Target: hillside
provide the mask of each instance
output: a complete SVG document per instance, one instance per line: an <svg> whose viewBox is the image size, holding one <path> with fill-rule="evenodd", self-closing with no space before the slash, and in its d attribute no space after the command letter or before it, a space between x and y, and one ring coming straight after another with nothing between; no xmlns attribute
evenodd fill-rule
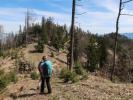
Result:
<svg viewBox="0 0 133 100"><path fill-rule="evenodd" d="M93 74L88 73L88 78L87 80L83 80L79 82L72 84L64 84L62 80L58 78L56 74L60 74L59 73L61 69L62 68L66 67L66 54L62 52L61 53L55 52L57 51L53 48L48 46L45 46L44 53L33 53L35 44L31 44L26 47L28 48L23 48L19 51L22 51L24 54L25 59L35 64L35 66L37 66L41 58L44 54L49 56L48 57L54 62L58 65L54 67L54 73L57 73L53 75L52 82L53 93L49 95L41 95L39 94L39 90L37 89L39 81L40 80L33 80L27 75L24 76L20 75L19 76L19 80L17 83L9 85L5 91L1 94L0 99L1 100L15 100L13 99L20 100L132 100L133 98L133 84L129 84L119 83L120 84L113 83L110 81L101 77L98 77ZM8 64L4 64L0 67L4 69L6 65L6 71L9 67L10 70L9 66L11 67L14 62L9 58L10 59L3 60L3 63L8 61ZM55 57L50 57L51 53L52 51L55 55Z"/></svg>

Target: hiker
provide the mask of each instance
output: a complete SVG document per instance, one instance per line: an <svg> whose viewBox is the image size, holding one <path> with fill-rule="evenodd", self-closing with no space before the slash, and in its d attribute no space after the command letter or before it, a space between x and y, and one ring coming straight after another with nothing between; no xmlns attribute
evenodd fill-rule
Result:
<svg viewBox="0 0 133 100"><path fill-rule="evenodd" d="M40 65L39 70L41 74L41 85L40 94L43 94L44 93L45 83L46 83L48 91L48 93L51 93L52 91L50 81L52 73L52 62L51 61L47 59L47 56L43 56L43 61Z"/></svg>

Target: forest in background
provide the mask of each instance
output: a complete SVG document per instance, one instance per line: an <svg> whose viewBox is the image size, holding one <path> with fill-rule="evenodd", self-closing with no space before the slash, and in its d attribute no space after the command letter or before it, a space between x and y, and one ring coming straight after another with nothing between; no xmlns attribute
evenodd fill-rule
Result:
<svg viewBox="0 0 133 100"><path fill-rule="evenodd" d="M115 33L111 33L103 35L94 34L88 31L84 31L79 27L75 27L74 33L74 67L78 66L83 68L90 72L95 73L101 76L103 76L107 78L110 78L112 65L113 63L113 48L114 50L113 44L114 46ZM59 25L55 23L54 24L53 18L49 17L49 18L42 17L42 19L41 23L37 23L32 25L29 27L24 27L24 29L23 30L20 25L19 34L10 34L6 37L6 41L2 42L1 40L0 45L0 55L1 57L5 57L9 55L8 49L9 50L13 48L26 47L28 43L29 44L34 43L38 43L35 47L36 51L34 52L40 52L40 53L44 51L44 44L48 45L53 47L59 52L63 50L68 53L67 58L67 63L69 66L70 60L70 55L68 51L70 51L70 34L69 29L67 25ZM132 43L133 45L133 40L128 38L123 35L119 34L118 37L118 44L116 60L117 60L117 65L114 72L115 80L122 82L133 82L133 66L132 62L133 58L133 48Z"/></svg>

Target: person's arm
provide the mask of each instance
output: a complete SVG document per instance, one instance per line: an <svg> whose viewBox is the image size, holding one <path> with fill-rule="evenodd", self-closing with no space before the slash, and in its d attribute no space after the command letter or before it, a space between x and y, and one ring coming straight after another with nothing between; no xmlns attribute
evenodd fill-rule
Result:
<svg viewBox="0 0 133 100"><path fill-rule="evenodd" d="M43 72L43 70L41 66L40 67L40 73L41 77L44 77Z"/></svg>
<svg viewBox="0 0 133 100"><path fill-rule="evenodd" d="M40 68L41 62L39 62L38 66L38 70L41 75L41 69Z"/></svg>
<svg viewBox="0 0 133 100"><path fill-rule="evenodd" d="M43 70L41 66L43 65L41 65L42 63L41 61L38 66L38 70L41 76L43 76L42 72L43 74Z"/></svg>

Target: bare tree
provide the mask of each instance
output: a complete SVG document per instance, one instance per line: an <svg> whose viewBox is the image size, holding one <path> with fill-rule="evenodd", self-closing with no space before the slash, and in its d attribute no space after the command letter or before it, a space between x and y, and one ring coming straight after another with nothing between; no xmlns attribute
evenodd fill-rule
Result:
<svg viewBox="0 0 133 100"><path fill-rule="evenodd" d="M82 15L86 13L86 12L81 13L77 14L76 13L76 9L75 11L77 5L78 6L83 6L79 4L75 1L83 1L81 0L73 0L72 3L72 19L70 32L71 36L70 42L70 46L69 51L71 52L69 52L67 60L69 61L67 61L69 66L69 70L73 71L71 70L73 70L74 62L74 35L75 33L74 34L75 22L75 18L78 18L74 16L78 15Z"/></svg>
<svg viewBox="0 0 133 100"><path fill-rule="evenodd" d="M28 39L28 34L30 31L31 24L33 24L33 22L34 22L36 18L35 19L36 14L32 11L34 10L31 10L27 9L25 19L25 47L27 45Z"/></svg>
<svg viewBox="0 0 133 100"><path fill-rule="evenodd" d="M125 4L130 2L133 1L133 0L128 0L126 1L120 0L119 5L119 9L117 18L116 23L116 27L115 38L114 51L113 62L113 66L111 72L111 77L110 78L112 82L113 80L113 76L115 71L116 63L116 58L117 50L118 38L119 28L119 24L120 16L123 15L133 16L133 15L129 14L122 14L122 9L123 11L124 7Z"/></svg>
<svg viewBox="0 0 133 100"><path fill-rule="evenodd" d="M73 68L74 62L73 56L73 52L74 40L74 30L75 16L75 12L76 0L73 0L72 5L72 16L71 27L70 31L71 35L70 48L70 63L69 68L72 72Z"/></svg>

